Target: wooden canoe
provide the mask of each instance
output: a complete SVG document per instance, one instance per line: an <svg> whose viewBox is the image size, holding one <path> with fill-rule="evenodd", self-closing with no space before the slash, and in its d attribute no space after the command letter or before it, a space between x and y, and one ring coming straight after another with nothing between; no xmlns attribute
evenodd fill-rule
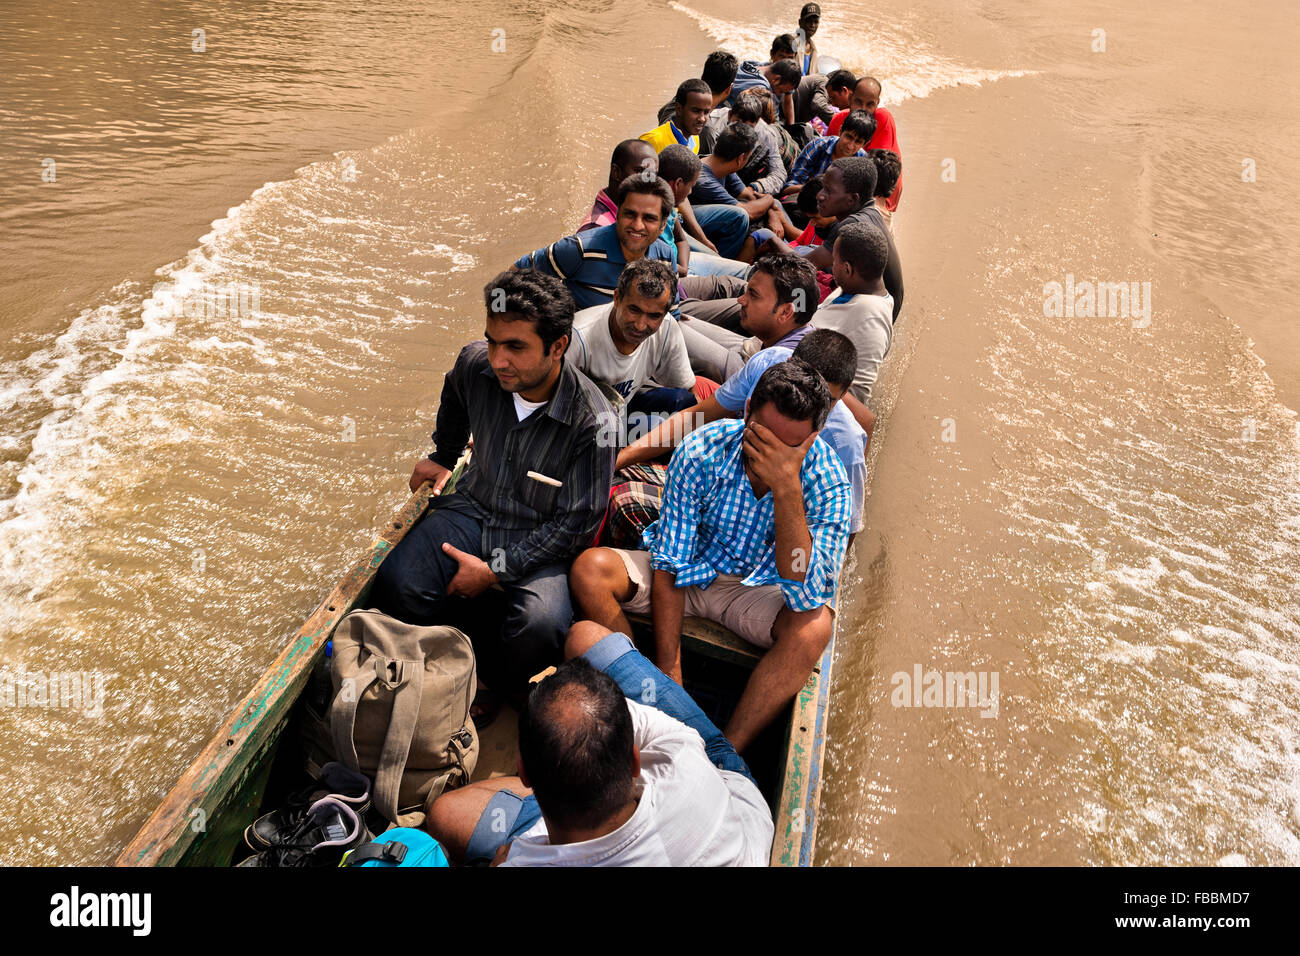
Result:
<svg viewBox="0 0 1300 956"><path fill-rule="evenodd" d="M363 606L377 568L428 508L431 486L426 484L398 510L369 550L350 567L239 704L116 859L116 866L229 866L243 849L243 829L261 813L276 807L295 774L301 772L294 715L304 707L310 682L320 682L325 666L325 647L342 617L354 608ZM779 721L753 745L747 758L773 810L776 833L770 861L772 866L808 866L813 860L834 640L792 704L787 721ZM689 691L719 725L733 706L760 652L715 623L688 617L683 626L683 668ZM476 779L511 769L490 770L493 752L502 756L507 767L512 767L513 721L504 713L485 732ZM648 636L648 620L634 624Z"/></svg>

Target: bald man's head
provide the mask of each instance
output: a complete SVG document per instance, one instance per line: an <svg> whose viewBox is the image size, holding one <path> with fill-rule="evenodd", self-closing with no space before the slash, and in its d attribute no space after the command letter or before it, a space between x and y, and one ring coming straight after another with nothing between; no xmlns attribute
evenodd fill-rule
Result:
<svg viewBox="0 0 1300 956"><path fill-rule="evenodd" d="M875 77L867 76L858 81L854 91L851 103L849 108L855 110L864 110L873 115L879 105L882 89L880 82Z"/></svg>

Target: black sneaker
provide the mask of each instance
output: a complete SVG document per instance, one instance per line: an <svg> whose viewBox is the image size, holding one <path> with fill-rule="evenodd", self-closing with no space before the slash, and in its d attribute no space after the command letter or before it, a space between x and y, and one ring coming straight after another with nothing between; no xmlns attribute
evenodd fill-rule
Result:
<svg viewBox="0 0 1300 956"><path fill-rule="evenodd" d="M284 835L280 843L239 863L238 867L336 867L345 853L371 841L372 835L352 807L328 795L311 805L295 829Z"/></svg>
<svg viewBox="0 0 1300 956"><path fill-rule="evenodd" d="M289 796L285 807L260 817L244 830L244 840L255 853L274 848L295 832L305 817L310 806L328 796L348 806L361 818L370 807L370 782L368 778L337 761L323 765L319 778L306 788Z"/></svg>

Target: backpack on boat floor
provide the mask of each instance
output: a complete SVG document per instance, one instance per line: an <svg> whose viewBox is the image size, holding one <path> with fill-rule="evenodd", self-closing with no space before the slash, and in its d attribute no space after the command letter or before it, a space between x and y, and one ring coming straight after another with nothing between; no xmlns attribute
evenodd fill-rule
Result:
<svg viewBox="0 0 1300 956"><path fill-rule="evenodd" d="M419 826L432 801L445 791L469 782L478 756L478 737L469 712L476 688L475 658L469 639L455 627L407 625L376 610L354 610L344 617L334 633L331 672L334 695L327 714L330 738L336 759L374 779L373 805L386 819L400 826Z"/></svg>

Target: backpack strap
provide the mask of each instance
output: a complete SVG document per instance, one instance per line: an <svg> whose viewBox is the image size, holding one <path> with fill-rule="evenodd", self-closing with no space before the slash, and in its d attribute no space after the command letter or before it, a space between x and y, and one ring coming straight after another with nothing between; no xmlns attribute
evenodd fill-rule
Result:
<svg viewBox="0 0 1300 956"><path fill-rule="evenodd" d="M372 843L366 844L350 852L343 865L348 867L355 866L372 860L399 866L407 855L408 847L404 844L395 840L384 843Z"/></svg>
<svg viewBox="0 0 1300 956"><path fill-rule="evenodd" d="M390 720L375 775L375 805L386 818L400 825L398 807L399 790L418 722L425 672L421 662L387 660L376 658L376 671L390 664L395 665L397 673L396 681L384 681L395 691Z"/></svg>
<svg viewBox="0 0 1300 956"><path fill-rule="evenodd" d="M344 700L342 687L329 708L330 733L337 758L351 769L359 772L360 768L354 740L354 730L358 704L367 689L380 675L376 669L366 668L358 671L355 677L350 700ZM382 663L384 659L374 658L377 662Z"/></svg>

